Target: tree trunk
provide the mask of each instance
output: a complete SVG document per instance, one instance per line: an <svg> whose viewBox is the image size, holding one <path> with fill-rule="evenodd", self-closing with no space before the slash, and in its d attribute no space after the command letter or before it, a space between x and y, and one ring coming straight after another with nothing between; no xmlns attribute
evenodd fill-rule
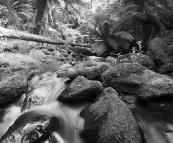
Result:
<svg viewBox="0 0 173 143"><path fill-rule="evenodd" d="M46 10L47 0L37 0L37 12L36 21L35 19L36 26L33 30L33 33L39 35L40 33L41 28L42 24L42 19L44 14L45 8Z"/></svg>

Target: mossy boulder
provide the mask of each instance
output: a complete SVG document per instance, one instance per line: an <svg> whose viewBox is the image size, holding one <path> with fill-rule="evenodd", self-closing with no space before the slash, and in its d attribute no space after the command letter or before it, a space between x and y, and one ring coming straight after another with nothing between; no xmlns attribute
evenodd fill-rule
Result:
<svg viewBox="0 0 173 143"><path fill-rule="evenodd" d="M142 79L143 83L139 91L138 98L145 100L152 100L152 99L156 100L160 98L173 98L173 79L165 75L162 75L149 70L145 70L145 71L142 76Z"/></svg>
<svg viewBox="0 0 173 143"><path fill-rule="evenodd" d="M155 66L155 65L152 59L148 56L141 53L127 53L129 54L121 55L120 55L118 59L118 63L138 63L147 68L153 70Z"/></svg>
<svg viewBox="0 0 173 143"><path fill-rule="evenodd" d="M159 66L167 62L168 56L167 58L166 50L163 48L162 44L163 42L161 38L155 37L157 38L154 38L150 41L148 49L147 54L157 65L158 66Z"/></svg>
<svg viewBox="0 0 173 143"><path fill-rule="evenodd" d="M15 100L15 99L23 94L27 91L28 87L27 77L26 77L25 73L21 71L22 72L15 72L12 74L5 77L1 77L0 86L0 105L3 105L13 100Z"/></svg>
<svg viewBox="0 0 173 143"><path fill-rule="evenodd" d="M79 76L73 80L70 84L70 85L65 88L65 89L61 94L58 99L59 101L71 103L78 103L92 101L96 99L100 94L103 90L103 88L102 84L98 81L88 80L89 79L82 77L84 76Z"/></svg>
<svg viewBox="0 0 173 143"><path fill-rule="evenodd" d="M0 76L3 76L3 74L8 74L18 71L23 71L26 75L30 75L32 72L41 71L42 69L40 65L40 62L37 61L33 59L29 56L28 55L24 55L17 53L3 53L1 54L0 55Z"/></svg>
<svg viewBox="0 0 173 143"><path fill-rule="evenodd" d="M122 102L118 96L118 93L110 87L105 89L103 93L101 95L100 99L96 102L87 107L82 110L81 115L84 119L85 121L84 125L84 129L81 134L81 136L84 140L87 143L93 143L91 142L98 143L141 143L141 138L138 127L136 121L131 112L125 104L126 103Z"/></svg>
<svg viewBox="0 0 173 143"><path fill-rule="evenodd" d="M107 70L110 66L108 63L102 62L86 61L80 63L75 65L74 67L70 68L67 70L60 73L59 74L60 77L67 77L71 79L75 79L76 77L80 75L86 77L87 79L94 80L99 80L103 72Z"/></svg>
<svg viewBox="0 0 173 143"><path fill-rule="evenodd" d="M102 74L102 82L104 87L111 87L116 90L120 93L125 93L132 94L136 93L139 89L143 82L142 79L142 75L145 69L146 68L137 63L120 63L115 66L111 68L110 68Z"/></svg>

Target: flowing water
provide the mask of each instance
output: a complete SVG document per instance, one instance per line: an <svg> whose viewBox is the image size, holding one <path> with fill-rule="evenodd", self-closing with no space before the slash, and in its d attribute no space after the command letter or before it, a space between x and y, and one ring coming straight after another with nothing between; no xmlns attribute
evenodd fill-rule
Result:
<svg viewBox="0 0 173 143"><path fill-rule="evenodd" d="M173 143L173 113L167 112L161 110L157 110L147 109L143 107L131 106L129 107L133 114L136 119L137 122L141 131L141 133L143 137L143 143Z"/></svg>
<svg viewBox="0 0 173 143"><path fill-rule="evenodd" d="M26 112L31 111L43 110L44 111L49 112L58 118L60 122L60 128L57 132L53 132L52 135L60 143L83 143L81 139L79 134L83 127L84 121L79 115L80 111L88 104L80 105L65 105L57 101L56 100L61 91L66 87L65 82L66 79L58 78L53 73L45 71L46 73L38 74L30 81L29 86L29 91L25 94L29 94L33 90L37 88L42 87L49 88L50 90L48 98L45 99L44 104L30 109L25 110L21 112L23 102L25 95L18 99L14 102L0 109L0 137L3 135L19 116ZM168 113L158 110L150 110L145 108L134 106L129 106L129 108L132 112L139 126L143 139L143 143L173 143L171 136L173 139L173 113Z"/></svg>

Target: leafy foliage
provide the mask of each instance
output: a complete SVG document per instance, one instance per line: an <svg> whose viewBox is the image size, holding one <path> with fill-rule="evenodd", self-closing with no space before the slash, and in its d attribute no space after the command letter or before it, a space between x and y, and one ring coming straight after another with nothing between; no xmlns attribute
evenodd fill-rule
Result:
<svg viewBox="0 0 173 143"><path fill-rule="evenodd" d="M9 21L9 12L5 6L0 5L0 26L1 26L5 27L6 23L7 25Z"/></svg>

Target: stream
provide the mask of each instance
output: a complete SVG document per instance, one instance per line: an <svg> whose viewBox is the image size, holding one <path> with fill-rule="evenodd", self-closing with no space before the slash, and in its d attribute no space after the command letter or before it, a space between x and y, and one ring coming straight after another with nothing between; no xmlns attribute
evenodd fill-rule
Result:
<svg viewBox="0 0 173 143"><path fill-rule="evenodd" d="M34 111L45 111L51 113L59 119L60 125L58 132L53 132L52 135L57 141L57 143L84 143L80 137L80 131L83 129L84 121L79 115L80 111L88 104L76 105L66 105L57 101L56 100L61 91L66 87L63 83L65 79L57 78L55 74L50 71L44 71L46 72L37 75L30 81L29 86L28 94L36 87L42 86L44 85L38 82L43 82L47 83L43 86L51 86L51 90L50 95L44 102L44 104L30 109L26 109L21 112L22 107L24 99L24 95L8 105L4 107L0 108L0 137L4 136L3 135L14 122L18 117L27 112ZM173 113L169 113L159 110L155 110L147 109L143 107L133 106L130 105L129 108L132 112L139 126L143 140L143 143L173 143ZM47 80L48 81L41 81L40 78L41 77Z"/></svg>

